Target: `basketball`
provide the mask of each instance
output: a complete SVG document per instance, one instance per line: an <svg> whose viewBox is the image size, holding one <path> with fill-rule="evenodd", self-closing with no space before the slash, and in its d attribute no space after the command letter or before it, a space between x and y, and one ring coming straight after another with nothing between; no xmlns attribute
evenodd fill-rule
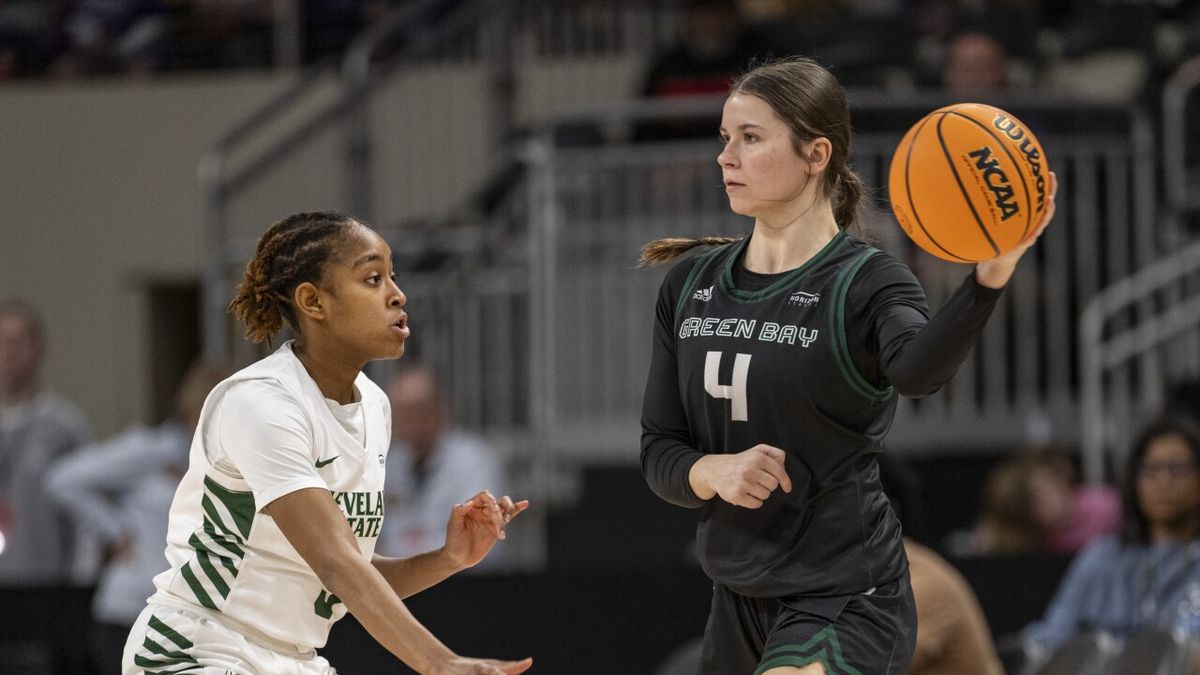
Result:
<svg viewBox="0 0 1200 675"><path fill-rule="evenodd" d="M889 198L894 214L905 233L921 248L937 257L956 262L974 262L994 258L1014 248L1036 230L1047 207L1049 169L1043 149L1029 128L1009 113L985 104L961 103L941 108L925 116L904 135L893 156L889 172Z"/></svg>

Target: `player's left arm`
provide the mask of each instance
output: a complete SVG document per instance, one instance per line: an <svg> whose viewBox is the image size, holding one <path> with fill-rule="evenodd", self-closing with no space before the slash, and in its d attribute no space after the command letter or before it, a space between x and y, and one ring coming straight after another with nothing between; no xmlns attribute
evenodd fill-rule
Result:
<svg viewBox="0 0 1200 675"><path fill-rule="evenodd" d="M986 287L996 289L1003 288L1008 282L1014 272L1018 262L1024 254L1037 240L1052 220L1056 210L1055 198L1057 187L1057 179L1055 174L1052 170L1049 174L1049 188L1046 209L1041 222L1037 229L1023 242L1012 250L996 258L980 262L976 266L976 277L979 284Z"/></svg>
<svg viewBox="0 0 1200 675"><path fill-rule="evenodd" d="M484 559L498 541L505 538L505 525L528 507L528 499L514 503L508 495L498 499L485 490L463 503L452 507L447 527L445 544L439 549L407 558L391 558L375 555L371 562L401 599L406 598L434 585L457 572L475 565Z"/></svg>

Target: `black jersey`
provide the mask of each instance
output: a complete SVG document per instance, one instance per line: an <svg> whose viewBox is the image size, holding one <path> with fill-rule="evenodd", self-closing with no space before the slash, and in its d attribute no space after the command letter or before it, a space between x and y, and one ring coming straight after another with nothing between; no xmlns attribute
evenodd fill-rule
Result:
<svg viewBox="0 0 1200 675"><path fill-rule="evenodd" d="M670 271L659 295L652 362L643 409L642 464L648 483L661 497L681 505L702 507L696 540L702 565L710 578L746 596L839 595L861 592L900 577L906 570L899 524L881 490L875 458L894 416L898 378L902 394L928 394L949 378L982 329L999 293L976 285L972 274L935 322L929 320L922 289L909 270L897 260L841 232L800 268L777 275L752 275L740 265L749 238L683 261ZM686 480L692 464L706 453L737 453L761 443L784 449L792 493L776 490L758 510L736 506L719 499L698 500Z"/></svg>

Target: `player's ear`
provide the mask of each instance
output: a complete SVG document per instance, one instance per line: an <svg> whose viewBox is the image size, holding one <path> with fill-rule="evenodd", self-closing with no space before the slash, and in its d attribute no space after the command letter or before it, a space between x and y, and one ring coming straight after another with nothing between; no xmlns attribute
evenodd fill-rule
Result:
<svg viewBox="0 0 1200 675"><path fill-rule="evenodd" d="M832 153L832 144L826 137L819 137L803 143L801 150L801 155L806 161L808 165L808 170L810 174L817 174L823 172L826 168L830 160Z"/></svg>
<svg viewBox="0 0 1200 675"><path fill-rule="evenodd" d="M315 284L308 282L303 282L297 286L293 294L293 306L298 317L304 316L316 320L321 320L326 317L325 310L322 304L322 294Z"/></svg>

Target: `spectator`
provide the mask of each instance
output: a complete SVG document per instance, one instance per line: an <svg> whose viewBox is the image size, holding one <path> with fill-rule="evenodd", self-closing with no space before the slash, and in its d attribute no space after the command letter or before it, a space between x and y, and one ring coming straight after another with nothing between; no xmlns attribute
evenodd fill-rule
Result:
<svg viewBox="0 0 1200 675"><path fill-rule="evenodd" d="M1128 458L1123 479L1125 522L1121 537L1107 537L1093 543L1074 560L1042 620L1024 629L1023 637L1035 647L1050 652L1080 632L1100 629L1124 638L1143 629L1156 628L1179 631L1194 639L1200 635L1200 512L1200 431L1187 419L1167 417L1148 425L1136 442Z"/></svg>
<svg viewBox="0 0 1200 675"><path fill-rule="evenodd" d="M976 31L965 31L954 36L947 45L942 74L943 85L948 92L956 95L985 94L1003 90L1009 87L1009 64L1007 51L1000 41L987 33Z"/></svg>
<svg viewBox="0 0 1200 675"><path fill-rule="evenodd" d="M90 581L92 557L85 538L71 527L69 519L54 506L43 490L43 475L54 461L89 439L90 430L82 414L73 404L40 388L39 375L46 349L46 337L42 320L34 307L21 300L0 301L0 584L55 584Z"/></svg>
<svg viewBox="0 0 1200 675"><path fill-rule="evenodd" d="M377 547L379 554L395 557L407 557L439 548L445 538L446 521L452 507L485 489L495 494L505 494L507 487L503 466L497 451L482 440L453 427L448 400L434 371L424 366L410 366L393 377L386 387L392 410L393 440L387 460L385 491L385 517ZM500 546L480 565L485 569L504 559L505 551Z"/></svg>
<svg viewBox="0 0 1200 675"><path fill-rule="evenodd" d="M128 635L145 604L145 599L154 593L152 579L164 566L163 543L167 535L167 517L178 483L187 467L189 446L208 392L230 373L210 366L195 366L188 371L179 387L172 416L158 427L135 427L107 441L87 446L57 462L47 474L46 489L51 498L101 537L108 553L91 606L94 620L93 653L97 675L119 675L122 652Z"/></svg>
<svg viewBox="0 0 1200 675"><path fill-rule="evenodd" d="M985 617L973 590L959 572L938 554L914 541L906 534L903 539L911 577L918 618L916 647L908 675L1004 675ZM884 453L879 456L880 481L905 532L911 529L917 492L914 474L896 458Z"/></svg>
<svg viewBox="0 0 1200 675"><path fill-rule="evenodd" d="M977 524L969 533L952 536L948 548L957 555L1006 554L1032 553L1073 554L1098 537L1116 533L1120 526L1120 498L1112 488L1077 485L1073 467L1065 456L1053 449L1029 452L1001 463L990 473L987 481L983 511Z"/></svg>
<svg viewBox="0 0 1200 675"><path fill-rule="evenodd" d="M56 69L60 75L69 76L114 73L146 74L159 69L164 65L170 28L169 18L164 7L159 0L75 0L66 20L65 28L68 40L67 52L59 59Z"/></svg>
<svg viewBox="0 0 1200 675"><path fill-rule="evenodd" d="M748 68L756 56L765 56L769 49L764 49L762 42L741 20L734 0L687 0L680 23L677 46L657 56L647 70L642 87L642 96L658 99L727 93L730 81ZM712 119L641 124L634 134L636 140L696 138L712 137L714 124Z"/></svg>

